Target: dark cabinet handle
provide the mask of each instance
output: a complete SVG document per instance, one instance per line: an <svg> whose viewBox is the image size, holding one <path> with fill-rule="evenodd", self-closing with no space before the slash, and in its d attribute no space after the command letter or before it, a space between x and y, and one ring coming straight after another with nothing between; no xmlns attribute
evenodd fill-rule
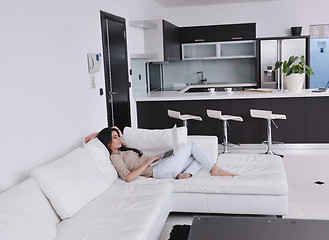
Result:
<svg viewBox="0 0 329 240"><path fill-rule="evenodd" d="M232 40L241 40L243 38L241 37L232 37Z"/></svg>
<svg viewBox="0 0 329 240"><path fill-rule="evenodd" d="M195 39L195 42L204 42L204 39Z"/></svg>

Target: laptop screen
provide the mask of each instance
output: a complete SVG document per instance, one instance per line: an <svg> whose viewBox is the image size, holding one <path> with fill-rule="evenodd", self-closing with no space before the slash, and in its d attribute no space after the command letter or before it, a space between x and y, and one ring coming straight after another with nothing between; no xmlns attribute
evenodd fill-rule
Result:
<svg viewBox="0 0 329 240"><path fill-rule="evenodd" d="M178 148L178 139L177 128L176 124L175 124L172 130L172 134L173 150L173 154L175 155Z"/></svg>

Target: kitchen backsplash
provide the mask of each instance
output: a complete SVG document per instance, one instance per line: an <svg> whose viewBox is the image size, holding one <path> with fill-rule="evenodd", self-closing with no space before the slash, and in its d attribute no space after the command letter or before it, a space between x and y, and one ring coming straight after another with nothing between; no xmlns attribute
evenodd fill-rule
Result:
<svg viewBox="0 0 329 240"><path fill-rule="evenodd" d="M204 60L182 61L166 63L162 64L163 80L163 90L172 90L173 83L186 83L184 84L193 83L191 84L201 83L201 73L196 73L202 71L203 73L203 78L207 78L207 83L255 83L256 79L255 72L256 60L248 58L246 59L232 59L224 60L226 59L216 60ZM152 78L150 82L152 83Z"/></svg>
<svg viewBox="0 0 329 240"><path fill-rule="evenodd" d="M189 84L197 84L201 83L201 74L196 72L203 71L203 77L207 79L207 83L256 83L255 68L257 61L253 58L242 59L231 59L209 60L180 61L167 63L147 63L145 59L132 59L131 63L132 69L132 82L133 96L135 97L144 94L148 91L161 90L173 90L173 84L178 82L178 85Z"/></svg>

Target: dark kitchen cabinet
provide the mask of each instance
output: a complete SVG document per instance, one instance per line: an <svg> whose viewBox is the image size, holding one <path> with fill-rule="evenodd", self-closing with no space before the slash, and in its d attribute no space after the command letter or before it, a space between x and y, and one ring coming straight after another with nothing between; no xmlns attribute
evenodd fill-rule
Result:
<svg viewBox="0 0 329 240"><path fill-rule="evenodd" d="M316 97L312 98L306 98L306 141L310 143L329 143L329 129L328 125L329 121L329 113L328 109L329 103L329 97Z"/></svg>
<svg viewBox="0 0 329 240"><path fill-rule="evenodd" d="M240 40L252 40L256 39L256 24L254 23L249 23L245 24L238 24L224 25L220 25L221 27L221 31L219 37L219 41L223 41Z"/></svg>
<svg viewBox="0 0 329 240"><path fill-rule="evenodd" d="M181 27L179 30L180 42L183 43L209 42L229 41L236 40L252 40L256 39L256 23L246 23L244 24L240 24L218 25L200 26L186 27Z"/></svg>
<svg viewBox="0 0 329 240"><path fill-rule="evenodd" d="M179 39L179 27L176 26L164 20L151 20L146 22L152 25L144 30L144 34L145 54L152 56L146 60L150 62L176 61L181 59L181 45Z"/></svg>
<svg viewBox="0 0 329 240"><path fill-rule="evenodd" d="M163 25L163 35L164 61L171 61L180 60L181 58L181 47L179 39L179 27L176 26L164 20L162 21Z"/></svg>
<svg viewBox="0 0 329 240"><path fill-rule="evenodd" d="M257 144L267 140L267 122L263 119L252 118L250 115L250 109L270 110L275 114L286 114L287 120L274 120L278 127L277 129L272 123L272 137L273 141L279 141L285 143L329 143L329 130L328 126L329 120L329 111L325 110L329 107L329 97L300 97L295 98L267 98L247 99L203 100L167 101L143 101L137 102L138 128L157 129L169 128L176 124L181 127L182 121L170 118L167 113L168 109L179 111L183 114L189 114L201 116L203 120L202 122L192 120L188 122L188 130L190 135L213 135L218 136L220 144L222 142L223 128L223 123L218 120L209 118L206 113L206 109L221 110L222 114L237 115L243 118L244 122L230 121L229 123L231 127L228 132L228 140L233 143L250 144Z"/></svg>
<svg viewBox="0 0 329 240"><path fill-rule="evenodd" d="M229 112L231 108L231 100L205 100L203 101L192 100L188 101L155 101L137 102L138 122L138 128L155 129L171 128L176 124L178 126L182 126L182 121L175 119L169 117L167 113L167 109L178 111L182 114L190 114L199 116L202 118L202 122L193 120L188 121L188 131L190 135L216 135L220 137L220 142L222 141L223 127L222 122L218 120L209 118L206 113L206 109L221 110L225 113Z"/></svg>
<svg viewBox="0 0 329 240"><path fill-rule="evenodd" d="M243 143L260 143L267 140L267 121L264 119L252 118L250 115L250 109L270 110L275 114L285 114L287 118L286 120L275 120L275 124L279 127L277 129L273 123L272 126L272 140L287 143L305 143L305 98L279 98L277 99L252 99L232 100L232 115L241 116L244 120L242 124L232 121L231 125L232 125L231 137L232 141Z"/></svg>
<svg viewBox="0 0 329 240"><path fill-rule="evenodd" d="M180 38L180 42L183 43L187 43L208 42L217 42L218 40L217 33L219 30L219 26L214 25L212 26L205 26L185 27L181 27L179 31Z"/></svg>
<svg viewBox="0 0 329 240"><path fill-rule="evenodd" d="M272 124L272 137L274 141L281 141L285 143L303 143L307 142L306 139L306 124L305 119L306 115L305 106L305 98L280 98L276 99L271 99L271 109L274 114L282 114L286 115L287 119L285 120L274 120L278 127L277 129Z"/></svg>
<svg viewBox="0 0 329 240"><path fill-rule="evenodd" d="M232 105L231 114L234 115L243 117L243 122L230 121L231 129L229 132L229 137L231 142L244 144L247 143L251 143L253 144L260 143L266 139L266 121L263 119L258 119L250 117L250 109L270 110L271 106L271 99L237 99L232 101Z"/></svg>

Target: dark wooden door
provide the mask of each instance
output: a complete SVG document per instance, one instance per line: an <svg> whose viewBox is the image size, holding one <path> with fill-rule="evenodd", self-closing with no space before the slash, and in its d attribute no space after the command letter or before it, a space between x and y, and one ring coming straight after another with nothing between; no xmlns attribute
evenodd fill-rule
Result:
<svg viewBox="0 0 329 240"><path fill-rule="evenodd" d="M108 118L108 126L118 126L121 130L126 126L131 126L131 124L129 90L129 81L128 70L127 55L126 32L126 28L125 19L101 11L101 20L102 36L104 59L105 81Z"/></svg>

